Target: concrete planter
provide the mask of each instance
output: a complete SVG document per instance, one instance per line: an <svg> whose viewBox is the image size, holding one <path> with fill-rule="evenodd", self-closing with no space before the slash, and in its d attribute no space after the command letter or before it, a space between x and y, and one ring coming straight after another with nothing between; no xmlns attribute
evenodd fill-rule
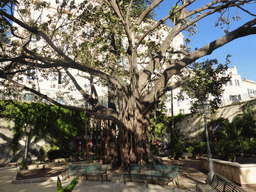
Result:
<svg viewBox="0 0 256 192"><path fill-rule="evenodd" d="M256 164L240 164L236 162L232 162L215 159L213 159L213 163L214 169L215 172L240 185L243 187L256 187ZM201 169L208 172L208 162L206 157L201 157L200 160L200 165Z"/></svg>

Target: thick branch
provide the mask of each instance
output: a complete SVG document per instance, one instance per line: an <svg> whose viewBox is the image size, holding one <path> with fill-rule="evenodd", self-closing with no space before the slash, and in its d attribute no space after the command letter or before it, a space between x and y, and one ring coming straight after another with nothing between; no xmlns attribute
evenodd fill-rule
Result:
<svg viewBox="0 0 256 192"><path fill-rule="evenodd" d="M127 24L129 23L127 19L126 21L125 18L119 6L115 0L111 0L110 2L107 2L112 8L119 19L121 19L122 24L124 27L126 35L128 39L129 44L131 47L132 43L132 38L130 28L131 27Z"/></svg>
<svg viewBox="0 0 256 192"><path fill-rule="evenodd" d="M224 45L232 41L241 37L244 37L249 35L256 34L256 27L251 27L255 25L256 25L256 19L253 19L237 29L214 41L195 51L189 54L182 59L165 70L163 74L159 79L155 86L155 89L157 93L158 98L162 96L165 92L165 88L167 84L167 83L172 76L176 74L183 68L200 58L204 56L209 55L215 50ZM145 97L144 102L150 102L154 101L155 91L150 91L150 93Z"/></svg>
<svg viewBox="0 0 256 192"><path fill-rule="evenodd" d="M237 6L241 4L243 4L243 2L239 2L237 3L236 4L237 0L231 1L233 2L228 2L221 6L218 6L214 8L210 8L212 7L212 5L219 3L224 1L222 0L216 0L206 5L187 13L182 13L185 14L185 17L181 17L178 21L179 22L186 17L186 18L191 16L202 11L209 9L211 9L211 10L201 15L195 19L191 21L180 27L179 28L176 24L165 40L162 45L157 52L157 53L150 63L147 65L146 69L141 72L140 75L140 86L143 87L149 75L153 73L154 67L157 63L155 62L160 62L161 57L162 58L160 54L161 54L165 53L167 49L170 45L175 36L177 36L177 35L188 27L192 25L202 19L214 13L230 6Z"/></svg>
<svg viewBox="0 0 256 192"><path fill-rule="evenodd" d="M136 49L138 47L148 34L155 30L157 28L162 24L168 19L175 15L175 14L179 12L183 9L187 7L187 6L191 4L196 0L192 0L188 3L183 4L181 7L180 7L175 10L169 15L168 15L159 21L151 28L146 32L143 35L139 40L136 45Z"/></svg>
<svg viewBox="0 0 256 192"><path fill-rule="evenodd" d="M99 104L96 106L94 110L85 110L87 109L72 106L64 105L49 97L48 96L37 91L24 85L18 83L10 78L1 70L0 71L0 78L1 78L5 79L23 89L35 94L48 101L58 106L66 109L75 110L85 111L86 113L87 114L95 118L100 119L111 120L115 122L115 123L124 127L125 128L126 126L118 119L118 115L113 109L107 108Z"/></svg>
<svg viewBox="0 0 256 192"><path fill-rule="evenodd" d="M85 92L78 83L74 77L68 70L69 69L65 69L65 71L74 84L76 88L81 94L82 96L83 94L84 99L87 100L89 99L90 95Z"/></svg>
<svg viewBox="0 0 256 192"><path fill-rule="evenodd" d="M33 59L38 60L47 64L41 65L43 64L34 64L38 67L43 68L49 68L53 67L62 66L64 67L64 65L67 67L77 69L82 71L87 72L91 74L102 78L111 83L119 89L122 89L126 94L127 92L126 86L121 83L121 82L105 73L104 72L93 69L84 65L79 64L72 60L67 61L54 59L43 57L42 57L35 53L27 49L26 46L28 45L29 41L27 43L23 45L23 49L28 53L35 57L30 59ZM50 62L52 63L48 63L48 61Z"/></svg>
<svg viewBox="0 0 256 192"><path fill-rule="evenodd" d="M146 10L142 12L137 21L137 25L140 25L141 23L148 14L156 7L162 2L164 1L162 0L157 0L153 1L150 5L151 6L148 6Z"/></svg>

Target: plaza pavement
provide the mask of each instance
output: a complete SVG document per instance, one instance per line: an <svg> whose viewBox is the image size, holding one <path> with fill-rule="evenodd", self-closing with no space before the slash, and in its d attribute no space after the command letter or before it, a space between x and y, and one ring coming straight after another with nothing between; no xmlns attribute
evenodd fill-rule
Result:
<svg viewBox="0 0 256 192"><path fill-rule="evenodd" d="M118 172L120 171L113 172L110 170L108 170L108 174L111 181L104 181L102 184L101 181L80 181L73 191L74 192L83 192L81 191L90 192L158 192L173 191L180 192L191 191L195 191L195 187L196 183L200 182L204 182L206 178L205 174L197 171L198 162L194 162L194 165L189 165L188 162L181 161L171 162L179 165L179 183L183 189L175 187L173 188L171 183L170 187L161 185L153 184L148 184L148 188L144 183L132 182L123 183L123 176L124 172ZM35 182L35 180L23 180L22 182L15 180L16 175L17 171L16 167L5 167L0 169L0 192L34 192L32 191L41 192L52 192L56 191L57 179L54 177L48 180L41 182ZM71 180L62 181L64 187L68 185Z"/></svg>
<svg viewBox="0 0 256 192"><path fill-rule="evenodd" d="M148 184L148 188L144 183L132 182L123 183L123 171L114 171L108 170L108 174L111 181L104 181L103 183L100 181L80 181L73 191L74 192L138 192L173 192L171 191L180 192L184 192L195 191L195 187L197 183L203 183L206 179L207 175L199 170L199 161L183 160L179 161L173 161L168 163L179 165L179 182L182 188L173 188L161 185L153 184ZM42 182L32 182L32 180L27 180L22 182L18 182L15 179L17 172L16 167L5 167L0 169L0 192L56 192L56 184L57 186L56 176L50 179ZM67 186L71 180L62 181L63 187ZM251 190L247 191L251 192Z"/></svg>
<svg viewBox="0 0 256 192"><path fill-rule="evenodd" d="M165 192L176 191L176 192L191 191L189 190L182 189L176 188L172 189L169 187L151 184L149 184L147 188L144 183L128 182L124 185L123 181L116 179L118 180L104 181L103 183L100 181L80 181L73 191L74 192L131 192ZM56 179L53 179L42 182L15 184L12 182L15 178L17 171L16 167L9 167L7 168L0 168L0 192L52 192L56 191ZM67 186L70 180L62 181L64 187ZM113 175L112 178L113 180Z"/></svg>

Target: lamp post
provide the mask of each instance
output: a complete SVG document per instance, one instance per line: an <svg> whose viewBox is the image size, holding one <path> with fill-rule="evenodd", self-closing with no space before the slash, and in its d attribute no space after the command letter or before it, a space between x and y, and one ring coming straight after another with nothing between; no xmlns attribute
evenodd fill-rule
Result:
<svg viewBox="0 0 256 192"><path fill-rule="evenodd" d="M206 115L209 110L209 106L206 101L203 101L200 109L200 114L201 112L204 116L204 121L206 134L207 148L207 153L209 169L208 176L206 182L206 183L210 183L210 181L211 181L214 174L213 163L211 155L211 153L209 139L209 134L208 130L207 125Z"/></svg>
<svg viewBox="0 0 256 192"><path fill-rule="evenodd" d="M27 162L27 157L29 145L29 138L31 127L29 126L28 125L25 129L26 140L25 145L25 150L24 161Z"/></svg>

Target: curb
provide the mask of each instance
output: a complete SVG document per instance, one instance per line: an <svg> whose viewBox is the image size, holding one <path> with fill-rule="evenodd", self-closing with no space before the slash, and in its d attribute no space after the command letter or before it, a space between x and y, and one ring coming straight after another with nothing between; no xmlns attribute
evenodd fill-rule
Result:
<svg viewBox="0 0 256 192"><path fill-rule="evenodd" d="M57 181L58 176L54 176L56 177L43 177L30 179L26 179L18 180L15 178L13 178L12 183L14 184L18 184L33 183L42 182L49 181L53 182ZM62 182L62 179L60 175L59 177Z"/></svg>
<svg viewBox="0 0 256 192"><path fill-rule="evenodd" d="M13 179L12 182L14 184L21 184L30 183L43 182L49 180L49 179L44 177L42 178L29 179L19 180Z"/></svg>

